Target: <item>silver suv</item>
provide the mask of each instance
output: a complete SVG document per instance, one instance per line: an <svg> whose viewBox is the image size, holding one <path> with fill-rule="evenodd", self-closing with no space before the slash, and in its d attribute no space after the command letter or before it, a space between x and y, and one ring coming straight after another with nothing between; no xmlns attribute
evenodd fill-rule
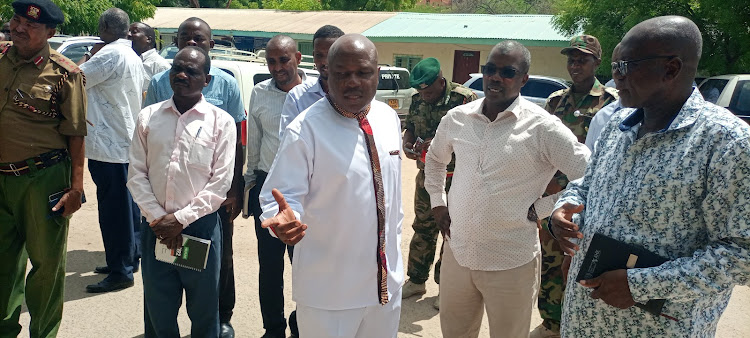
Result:
<svg viewBox="0 0 750 338"><path fill-rule="evenodd" d="M533 75L529 75L528 82L521 89L520 94L526 99L542 107L545 106L547 98L554 92L561 89L566 89L570 87L570 82L561 78ZM464 85L469 88L479 97L484 97L483 86L483 74L479 73L470 73L470 79L465 82Z"/></svg>
<svg viewBox="0 0 750 338"><path fill-rule="evenodd" d="M416 90L410 87L409 82L410 73L407 69L399 67L385 66L380 66L379 77L379 81L376 94L375 99L387 104L396 111L403 122L408 114L412 99L412 95L416 94Z"/></svg>
<svg viewBox="0 0 750 338"><path fill-rule="evenodd" d="M96 43L103 43L99 37L91 36L82 36L76 37L64 35L56 35L51 38L48 41L52 49L56 50L72 61L77 62L83 57L85 53L90 51Z"/></svg>

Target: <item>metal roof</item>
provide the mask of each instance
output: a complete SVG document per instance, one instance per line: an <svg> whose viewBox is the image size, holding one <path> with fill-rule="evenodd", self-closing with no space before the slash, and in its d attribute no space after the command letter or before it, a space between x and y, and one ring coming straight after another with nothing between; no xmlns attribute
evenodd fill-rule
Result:
<svg viewBox="0 0 750 338"><path fill-rule="evenodd" d="M280 33L289 35L293 38L310 40L317 29L326 24L333 24L347 33L360 33L396 15L394 12L357 12L335 11L290 11L259 9L207 9L158 7L153 18L145 20L148 25L166 32L175 31L184 20L190 17L199 17L210 25L214 34L229 34L246 36L271 37Z"/></svg>
<svg viewBox="0 0 750 338"><path fill-rule="evenodd" d="M553 15L499 15L477 14L443 14L421 13L400 13L366 30L363 34L374 41L385 42L430 42L434 43L495 44L498 40L513 39L528 45L545 46L565 46L569 44L569 37L556 31L552 23Z"/></svg>

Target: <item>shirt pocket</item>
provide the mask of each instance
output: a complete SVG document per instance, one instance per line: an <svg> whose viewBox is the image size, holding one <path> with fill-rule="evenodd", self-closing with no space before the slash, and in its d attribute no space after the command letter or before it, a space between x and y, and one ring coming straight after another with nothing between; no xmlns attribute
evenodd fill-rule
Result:
<svg viewBox="0 0 750 338"><path fill-rule="evenodd" d="M52 118L51 104L52 88L50 85L30 84L20 84L16 93L15 94L15 98L22 103L29 105L25 110L31 114L40 118Z"/></svg>
<svg viewBox="0 0 750 338"><path fill-rule="evenodd" d="M188 153L187 165L191 166L204 172L210 172L212 165L216 143L202 138L195 138Z"/></svg>

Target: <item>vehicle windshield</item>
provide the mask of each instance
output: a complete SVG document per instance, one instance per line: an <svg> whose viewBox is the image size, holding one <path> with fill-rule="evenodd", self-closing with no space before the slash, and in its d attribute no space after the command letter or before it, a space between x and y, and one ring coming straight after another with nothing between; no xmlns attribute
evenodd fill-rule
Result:
<svg viewBox="0 0 750 338"><path fill-rule="evenodd" d="M746 80L742 81L738 81L729 107L730 111L737 115L746 116L750 115L750 80Z"/></svg>
<svg viewBox="0 0 750 338"><path fill-rule="evenodd" d="M49 44L52 49L56 50L63 44L60 42L55 42L49 41Z"/></svg>
<svg viewBox="0 0 750 338"><path fill-rule="evenodd" d="M384 70L380 69L380 78L377 90L392 90L405 89L409 88L409 75L408 71L402 70Z"/></svg>
<svg viewBox="0 0 750 338"><path fill-rule="evenodd" d="M710 102L716 104L723 89L728 84L729 80L725 79L710 79L701 84L699 90L703 96L705 100Z"/></svg>
<svg viewBox="0 0 750 338"><path fill-rule="evenodd" d="M479 77L479 78L470 84L469 88L475 90L479 91L483 91L483 77Z"/></svg>
<svg viewBox="0 0 750 338"><path fill-rule="evenodd" d="M530 78L526 84L522 87L520 93L522 96L544 98L546 99L551 94L556 91L561 89L565 89L566 87L556 82L546 80Z"/></svg>

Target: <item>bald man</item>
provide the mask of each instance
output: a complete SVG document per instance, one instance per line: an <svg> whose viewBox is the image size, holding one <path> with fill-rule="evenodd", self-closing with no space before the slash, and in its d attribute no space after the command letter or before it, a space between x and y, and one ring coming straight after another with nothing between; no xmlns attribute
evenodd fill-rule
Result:
<svg viewBox="0 0 750 338"><path fill-rule="evenodd" d="M734 285L747 285L750 268L750 128L727 110L707 102L692 84L701 54L702 44L701 33L693 22L684 17L669 16L649 19L633 27L619 44L619 55L612 62L614 79L624 108L615 113L602 134L583 179L570 183L552 216L552 230L564 250L573 256L565 294L561 333L563 337L713 337L720 317L726 307ZM614 270L576 282L576 277L595 234L602 234L627 244L642 247L664 258L666 262L657 266ZM666 300L664 307L653 315L633 305L659 299ZM576 245L566 239L574 237L583 238ZM572 222L572 213L579 213L581 219Z"/></svg>
<svg viewBox="0 0 750 338"><path fill-rule="evenodd" d="M259 275L259 297L262 316L267 337L285 337L287 324L284 313L283 276L284 266L284 254L287 250L291 260L293 248L271 237L267 230L261 229L259 217L261 212L258 202L259 193L279 147L279 129L284 103L288 92L306 79L304 72L297 68L302 59L295 40L286 35L276 35L266 45L266 62L272 78L259 83L253 88L251 101L248 109L247 130L247 170L244 175L245 189L250 191L247 195L248 209L255 219L256 235L258 241ZM289 319L289 326L293 335L297 335L296 314L292 312Z"/></svg>
<svg viewBox="0 0 750 338"><path fill-rule="evenodd" d="M401 148L400 121L395 111L385 104L374 100L378 81L377 51L371 41L357 33L341 36L331 47L328 56L329 73L327 97L318 101L304 111L286 128L279 151L261 193L263 227L268 228L287 245L294 245L296 258L293 262L293 296L297 306L299 328L303 337L396 337L401 310L401 286L404 278L400 241L403 216L401 200Z"/></svg>

